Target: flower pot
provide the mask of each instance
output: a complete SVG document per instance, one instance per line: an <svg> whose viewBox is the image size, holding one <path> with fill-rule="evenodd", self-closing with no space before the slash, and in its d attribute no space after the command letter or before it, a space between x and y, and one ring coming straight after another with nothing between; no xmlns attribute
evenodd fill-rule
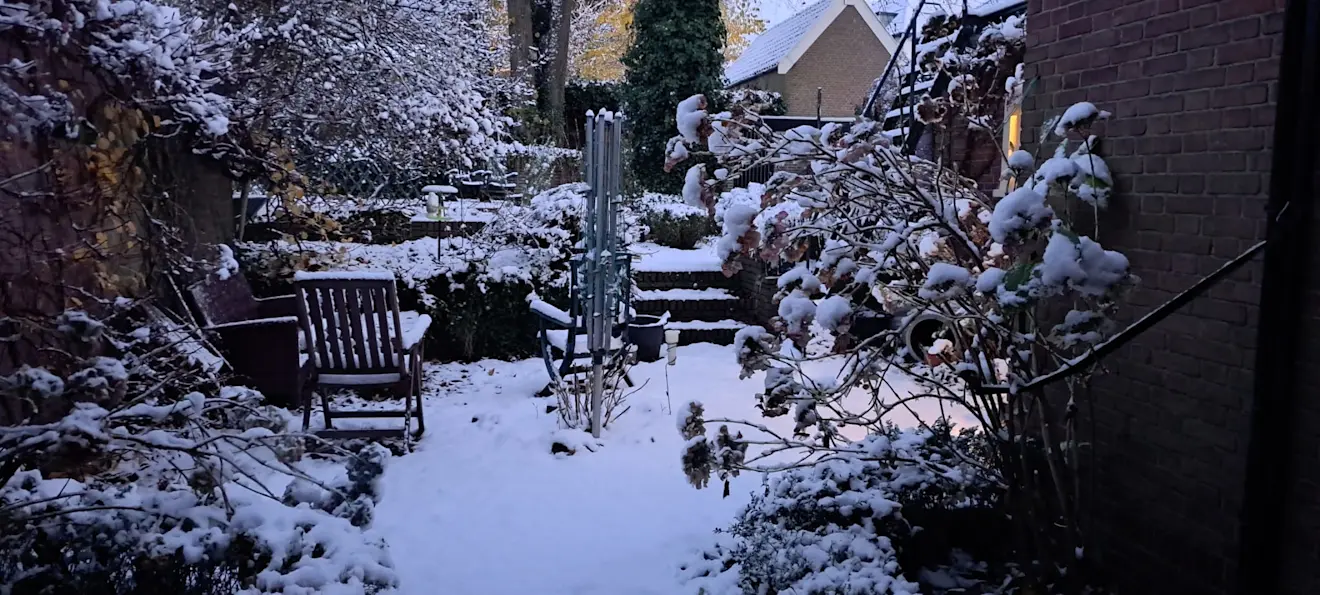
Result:
<svg viewBox="0 0 1320 595"><path fill-rule="evenodd" d="M628 323L627 330L628 341L637 346L637 357L640 362L654 362L660 359L661 346L664 341L665 330L663 320L659 316L637 315Z"/></svg>

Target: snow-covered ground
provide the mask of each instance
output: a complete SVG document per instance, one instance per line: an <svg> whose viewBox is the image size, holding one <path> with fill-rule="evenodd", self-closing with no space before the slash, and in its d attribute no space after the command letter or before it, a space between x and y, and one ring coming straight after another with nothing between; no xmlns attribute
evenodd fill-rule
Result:
<svg viewBox="0 0 1320 595"><path fill-rule="evenodd" d="M541 360L428 365L426 383L426 433L414 453L391 460L382 480L383 500L377 505L373 529L387 540L405 593L472 595L633 595L690 593L678 579L677 566L710 540L713 529L728 525L762 479L747 473L733 481L730 498L722 498L720 485L697 491L687 483L680 466L681 443L672 412L693 398L706 404L707 416L757 419L754 394L761 388L761 377L740 380L730 347L699 344L680 348L677 366L669 367L662 362L637 365L631 375L641 388L628 399L631 408L594 444L584 433L559 430L556 415L545 411L551 400L533 397L547 379ZM575 455L550 454L555 440L582 446ZM767 425L778 431L792 423L781 417ZM904 378L891 378L902 392L907 385ZM830 363L821 363L819 370L828 376Z"/></svg>

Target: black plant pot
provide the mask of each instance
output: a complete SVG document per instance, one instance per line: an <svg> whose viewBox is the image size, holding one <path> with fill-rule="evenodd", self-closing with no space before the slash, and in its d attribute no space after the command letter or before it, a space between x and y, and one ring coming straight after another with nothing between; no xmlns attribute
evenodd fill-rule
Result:
<svg viewBox="0 0 1320 595"><path fill-rule="evenodd" d="M645 315L636 315L628 325L627 331L629 341L637 346L637 357L640 362L654 362L660 359L660 349L664 339L664 332L665 328L660 317Z"/></svg>
<svg viewBox="0 0 1320 595"><path fill-rule="evenodd" d="M860 310L849 325L849 333L857 343L860 343L890 329L893 322L892 316L884 313L874 313Z"/></svg>

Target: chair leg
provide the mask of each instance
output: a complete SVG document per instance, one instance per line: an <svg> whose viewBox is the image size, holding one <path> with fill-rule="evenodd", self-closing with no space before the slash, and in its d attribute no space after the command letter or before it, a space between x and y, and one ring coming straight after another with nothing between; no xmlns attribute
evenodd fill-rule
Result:
<svg viewBox="0 0 1320 595"><path fill-rule="evenodd" d="M308 431L310 427L311 411L314 406L313 397L313 391L306 387L300 387L299 396L302 403L303 415L303 423L302 428L304 432Z"/></svg>
<svg viewBox="0 0 1320 595"><path fill-rule="evenodd" d="M329 404L329 393L325 393L321 395L321 400L325 424L325 429L332 429L332 417Z"/></svg>
<svg viewBox="0 0 1320 595"><path fill-rule="evenodd" d="M416 434L418 436L422 435L425 430L424 417L424 406L422 390L423 383L422 378L423 347L419 346L415 361L415 365L413 377L413 392L416 405L416 415L418 426Z"/></svg>

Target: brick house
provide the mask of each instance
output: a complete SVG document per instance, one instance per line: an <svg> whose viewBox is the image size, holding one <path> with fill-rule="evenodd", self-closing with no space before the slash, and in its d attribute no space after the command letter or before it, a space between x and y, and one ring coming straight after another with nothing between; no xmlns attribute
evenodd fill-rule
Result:
<svg viewBox="0 0 1320 595"><path fill-rule="evenodd" d="M820 97L820 116L827 118L845 118L849 120L858 113L872 83L883 71L897 44L885 28L895 15L887 13L876 14L864 0L821 0L759 35L739 58L726 67L725 76L727 88L749 88L779 92L787 107L786 116L816 118L818 89Z"/></svg>
<svg viewBox="0 0 1320 595"><path fill-rule="evenodd" d="M1080 229L1128 256L1142 282L1123 310L1124 324L1145 314L1265 238L1283 45L1284 1L1278 0L1028 0L1026 77L1037 82L1022 104L1022 140L1029 149L1038 146L1042 123L1077 101L1090 101L1114 113L1103 129L1102 150L1117 180L1113 205L1095 221L1083 221ZM1289 433L1288 420L1298 428L1291 453L1279 490L1253 501L1250 491L1270 488L1248 480L1248 445L1272 437L1250 429L1264 370L1257 370L1259 345L1264 268L1259 257L1106 359L1107 372L1094 378L1095 517L1091 525L1100 560L1122 593L1229 593L1239 578L1239 561L1252 564L1257 576L1279 576L1280 587L1248 587L1243 593L1320 593L1320 432L1320 409L1312 398L1266 434ZM1276 536L1246 543L1279 548L1277 570L1251 558L1253 547L1242 548L1244 499L1281 511L1283 521L1269 521ZM1302 370L1315 370L1317 342L1303 335L1295 355ZM1291 321L1308 332L1316 328L1316 303L1312 296L1301 319ZM1302 380L1300 396L1316 392Z"/></svg>

